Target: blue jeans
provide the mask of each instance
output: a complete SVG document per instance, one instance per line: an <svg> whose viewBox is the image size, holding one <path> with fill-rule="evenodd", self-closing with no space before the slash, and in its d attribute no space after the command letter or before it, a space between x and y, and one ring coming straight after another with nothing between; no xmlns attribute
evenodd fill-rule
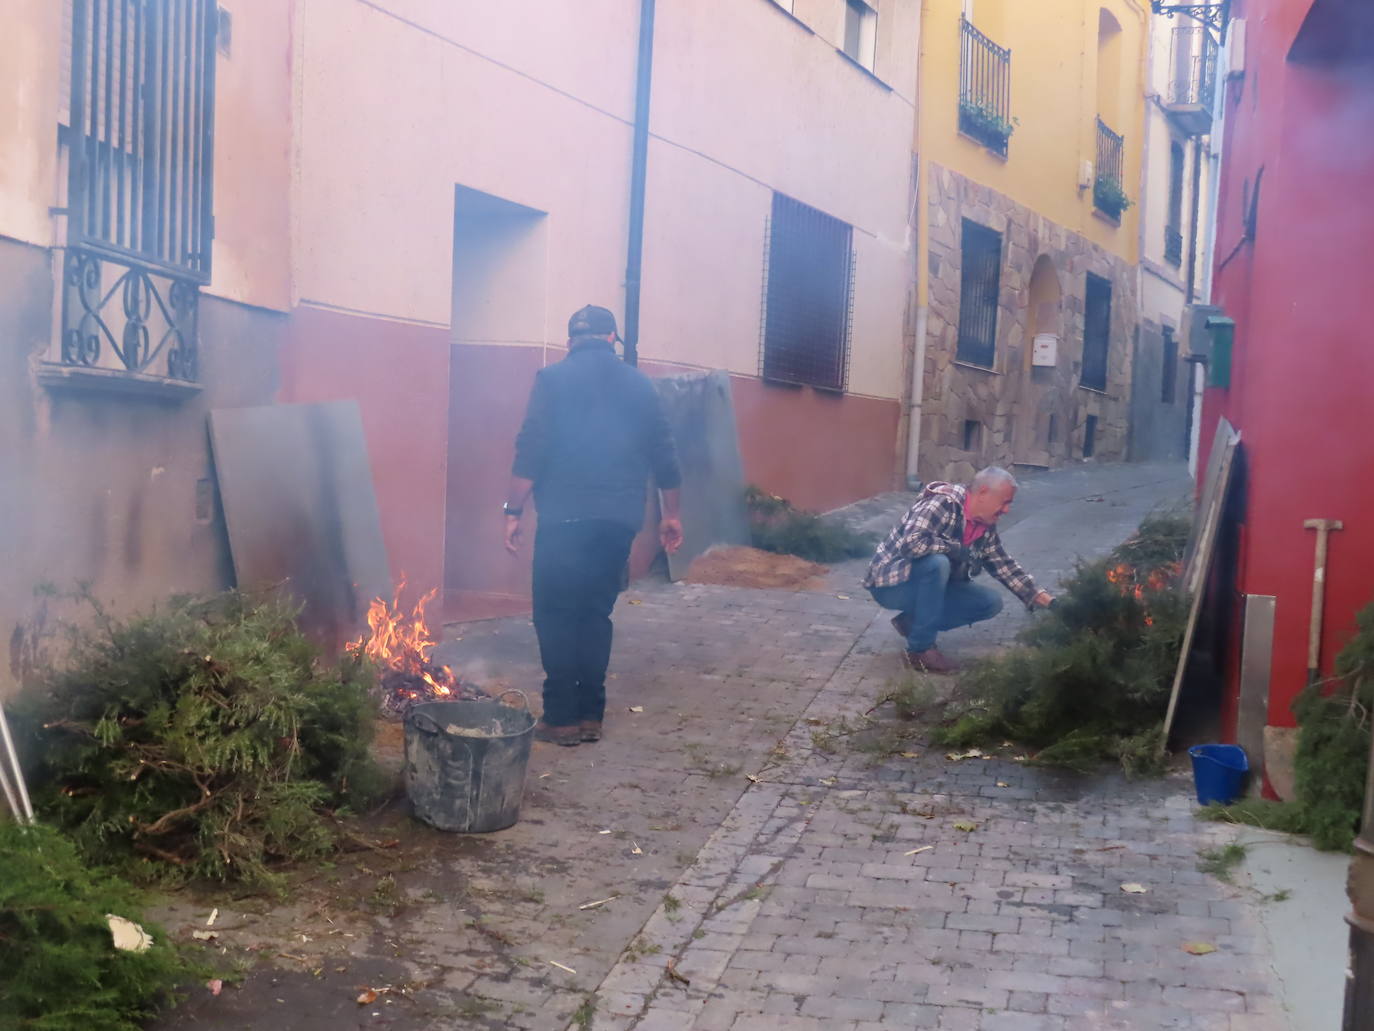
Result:
<svg viewBox="0 0 1374 1031"><path fill-rule="evenodd" d="M937 633L989 619L997 615L1004 608L1000 594L992 588L964 580L950 581L951 563L947 555L935 554L913 560L911 577L906 582L891 586L869 588L870 594L881 607L906 613L911 623L906 645L909 651L920 652L934 647Z"/></svg>

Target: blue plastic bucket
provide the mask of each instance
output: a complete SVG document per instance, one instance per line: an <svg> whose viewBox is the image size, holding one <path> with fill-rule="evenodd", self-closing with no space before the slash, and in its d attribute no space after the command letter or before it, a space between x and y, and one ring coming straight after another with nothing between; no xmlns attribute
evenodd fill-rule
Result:
<svg viewBox="0 0 1374 1031"><path fill-rule="evenodd" d="M1197 799L1200 805L1219 803L1225 805L1231 804L1243 795L1248 772L1248 761L1245 751L1239 746L1223 744L1209 744L1190 747L1189 752L1193 767Z"/></svg>

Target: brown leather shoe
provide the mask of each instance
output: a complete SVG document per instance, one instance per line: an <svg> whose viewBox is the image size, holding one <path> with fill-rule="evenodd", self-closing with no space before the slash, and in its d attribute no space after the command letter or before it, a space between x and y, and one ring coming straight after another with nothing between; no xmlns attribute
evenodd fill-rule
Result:
<svg viewBox="0 0 1374 1031"><path fill-rule="evenodd" d="M937 649L933 647L920 652L909 651L905 653L906 659L913 670L920 672L927 672L937 674L944 674L957 672L960 668L958 663L944 655Z"/></svg>
<svg viewBox="0 0 1374 1031"><path fill-rule="evenodd" d="M904 640L908 637L911 627L911 618L906 612L900 612L891 619L891 625Z"/></svg>
<svg viewBox="0 0 1374 1031"><path fill-rule="evenodd" d="M536 722L534 729L535 740L567 747L577 746L581 740L580 729L577 725L559 726L549 726L542 719Z"/></svg>
<svg viewBox="0 0 1374 1031"><path fill-rule="evenodd" d="M599 742L602 738L602 721L583 720L580 725L580 740L585 743L592 743Z"/></svg>

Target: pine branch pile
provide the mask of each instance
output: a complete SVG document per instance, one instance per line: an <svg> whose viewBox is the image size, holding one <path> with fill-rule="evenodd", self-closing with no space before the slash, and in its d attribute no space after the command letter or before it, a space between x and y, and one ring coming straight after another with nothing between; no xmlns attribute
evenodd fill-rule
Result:
<svg viewBox="0 0 1374 1031"><path fill-rule="evenodd" d="M1371 716L1374 711L1374 602L1356 615L1357 631L1336 658L1334 680L1307 687L1292 706L1300 729L1294 763L1296 797L1286 802L1245 799L1230 807L1210 806L1201 812L1210 818L1248 823L1277 830L1310 835L1314 845L1323 850L1350 851L1361 819L1370 746Z"/></svg>
<svg viewBox="0 0 1374 1031"><path fill-rule="evenodd" d="M1188 602L1177 582L1191 524L1181 516L1153 515L1144 521L1134 535L1103 560L1081 563L1050 611L1039 613L1011 651L973 666L960 678L958 695L965 700L952 709L953 721L935 732L939 742L960 747L1010 737L1038 749L1035 761L1086 770L1104 760L1120 760L1128 773L1147 773L1156 765L1160 731L1187 617Z"/></svg>
<svg viewBox="0 0 1374 1031"><path fill-rule="evenodd" d="M815 512L795 507L791 502L751 485L746 491L745 500L753 547L773 553L794 555L808 560L827 564L870 555L876 546L876 541L835 520L826 518Z"/></svg>
<svg viewBox="0 0 1374 1031"><path fill-rule="evenodd" d="M90 618L66 627L69 649L64 663L39 672L13 707L30 738L26 752L38 758L32 777L40 816L68 831L82 852L93 862L127 866L136 860L142 873L270 884L272 863L321 855L333 848L333 833L325 809L375 789L381 783L368 753L376 707L368 697L372 670L356 660L328 666L298 629L289 606L233 592L208 598L178 598L147 614L119 621L89 594L80 596Z"/></svg>
<svg viewBox="0 0 1374 1031"><path fill-rule="evenodd" d="M140 920L136 893L121 880L88 869L72 844L54 830L38 825L25 828L0 820L0 996L0 1026L31 1031L136 1031L162 1002L170 1001L170 988L205 973L197 965L181 956L163 931ZM152 939L152 945L142 952L115 949L107 920L108 913L139 923Z"/></svg>

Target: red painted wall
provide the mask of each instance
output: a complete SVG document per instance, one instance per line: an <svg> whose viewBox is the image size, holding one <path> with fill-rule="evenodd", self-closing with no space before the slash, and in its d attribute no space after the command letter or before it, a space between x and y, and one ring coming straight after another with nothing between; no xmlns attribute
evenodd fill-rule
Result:
<svg viewBox="0 0 1374 1031"><path fill-rule="evenodd" d="M416 591L427 591L442 584L449 365L449 330L301 306L291 314L287 342L280 353L281 384L278 400L287 403L356 399L360 406L382 525L393 579L404 577Z"/></svg>
<svg viewBox="0 0 1374 1031"><path fill-rule="evenodd" d="M824 511L894 488L894 458L900 414L899 402L767 384L757 379L732 376L733 399L746 477L753 483L804 508Z"/></svg>
<svg viewBox="0 0 1374 1031"><path fill-rule="evenodd" d="M1325 670L1352 631L1355 613L1374 597L1374 467L1374 344L1369 300L1374 242L1374 62L1348 50L1353 39L1370 48L1363 0L1238 0L1231 12L1248 23L1245 75L1228 86L1216 253L1215 300L1237 324L1230 389L1209 389L1204 403L1203 438L1209 443L1217 418L1223 415L1241 431L1249 477L1238 591L1277 596L1269 722L1292 726L1291 702L1304 685L1316 534L1301 525L1310 518L1342 519L1346 528L1331 539L1322 653ZM1253 241L1245 239L1243 210L1260 183Z"/></svg>
<svg viewBox="0 0 1374 1031"><path fill-rule="evenodd" d="M521 610L528 596L533 520L527 528L527 550L514 560L502 549L500 503L505 495L513 447L533 379L544 357L541 349L452 345L449 331L304 306L294 310L280 355L281 385L278 400L285 403L356 399L360 406L392 574L420 591L444 587L448 618L477 618ZM806 507L827 509L891 488L899 409L896 402L769 386L749 377L731 378L747 479ZM632 564L637 575L646 571L657 549L648 532L637 542ZM675 371L645 364L650 375Z"/></svg>

